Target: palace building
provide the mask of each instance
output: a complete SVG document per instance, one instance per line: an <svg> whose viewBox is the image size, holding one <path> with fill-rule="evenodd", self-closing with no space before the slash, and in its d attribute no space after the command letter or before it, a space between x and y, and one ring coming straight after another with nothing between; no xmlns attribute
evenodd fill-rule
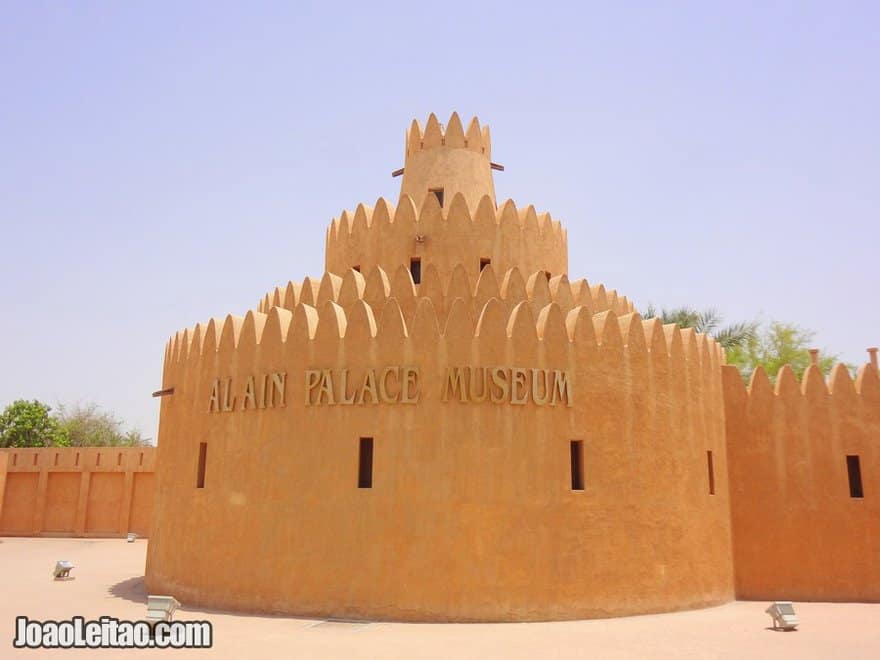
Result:
<svg viewBox="0 0 880 660"><path fill-rule="evenodd" d="M569 273L566 230L548 213L495 198L490 133L474 119L465 127L454 113L444 128L432 114L423 128L415 121L407 132L400 198L346 210L326 230L326 272L273 290L242 316L216 318L179 332L168 342L164 365L154 502L146 569L147 589L197 606L310 616L411 621L513 621L591 618L697 608L741 598L880 600L880 387L876 362L862 366L855 381L841 364L827 381L814 364L799 383L787 367L773 386L760 368L746 387L713 338L640 316L625 295Z"/></svg>

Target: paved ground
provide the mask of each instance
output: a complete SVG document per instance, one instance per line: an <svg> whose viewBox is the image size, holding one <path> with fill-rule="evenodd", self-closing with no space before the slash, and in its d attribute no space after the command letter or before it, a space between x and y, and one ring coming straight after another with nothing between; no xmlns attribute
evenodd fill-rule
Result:
<svg viewBox="0 0 880 660"><path fill-rule="evenodd" d="M795 603L802 624L799 630L790 634L768 630L769 617L763 612L767 602L736 602L719 607L689 612L611 619L553 623L497 624L423 624L377 623L356 624L280 617L252 616L182 608L175 619L207 619L213 623L215 644L213 650L162 650L136 651L138 657L193 655L224 657L357 658L784 658L880 658L880 604ZM119 651L55 650L51 652L12 649L15 616L60 620L79 615L93 619L105 614L122 619L141 619L145 612L146 597L142 581L146 541L128 544L123 540L1 538L0 543L0 580L4 590L0 602L0 657L24 657L100 655L117 658ZM70 559L75 565L75 580L54 583L49 574L57 559Z"/></svg>

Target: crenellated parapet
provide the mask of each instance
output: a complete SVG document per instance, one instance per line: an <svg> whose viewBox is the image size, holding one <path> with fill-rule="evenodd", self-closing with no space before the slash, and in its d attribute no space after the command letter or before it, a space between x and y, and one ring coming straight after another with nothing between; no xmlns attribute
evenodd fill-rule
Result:
<svg viewBox="0 0 880 660"><path fill-rule="evenodd" d="M405 361L403 341L413 342L422 350L429 350L443 341L452 351L469 345L473 341L490 346L510 344L512 361L533 359L539 353L558 354L569 360L569 346L585 359L602 349L606 360L618 356L607 366L622 369L626 358L640 363L648 357L673 363L672 373L685 374L689 365L709 378L724 362L723 350L711 337L654 319L642 320L638 313L619 315L609 310L594 314L586 305L576 305L566 311L555 301L545 302L536 312L530 300L513 304L494 296L481 303L474 314L474 300L457 297L447 303L448 313L441 315L431 298L418 298L409 315L396 297L392 296L372 305L361 297L344 307L329 299L317 307L299 301L292 310L274 305L267 313L249 311L244 317L231 315L199 324L177 333L166 345L166 384L175 385L176 379L192 365L217 353L230 357L241 350L246 356L257 350L281 356L291 351L319 351L335 356L338 344L355 341L360 347L365 342L377 342L391 351L399 351L398 362ZM395 362L385 352L385 360Z"/></svg>
<svg viewBox="0 0 880 660"><path fill-rule="evenodd" d="M593 313L611 311L620 316L632 313L635 306L624 296L619 296L615 290L606 290L603 284L591 285L585 278L571 282L565 274L550 277L541 269L525 276L516 268L508 269L499 279L493 266L487 266L473 279L459 263L445 279L441 277L436 266L430 265L422 274L421 285L415 286L409 269L400 266L389 274L378 265L367 271L348 270L343 276L328 272L320 279L305 278L302 282L291 282L266 294L257 306L256 311L266 313L274 306L293 311L300 302L320 309L329 300L348 310L361 299L375 309L380 309L388 298L396 298L407 321L413 318L418 301L423 298L430 299L438 318L444 323L454 300L461 299L476 317L489 299L496 298L508 311L521 302L528 302L535 316L550 302L556 303L564 314L581 305Z"/></svg>
<svg viewBox="0 0 880 660"><path fill-rule="evenodd" d="M429 192L440 192L440 197L450 201L455 195L462 195L468 204L475 207L483 196L488 196L494 206L495 194L491 159L491 140L488 126L481 127L476 117L472 119L465 130L457 114L453 113L444 127L432 112L423 130L418 121L414 120L407 131L404 168L398 172L402 175L401 196L408 195L420 201Z"/></svg>
<svg viewBox="0 0 880 660"><path fill-rule="evenodd" d="M408 195L403 195L395 208L381 197L372 208L361 204L353 212L345 211L328 228L326 239L326 271L340 273L356 267L365 272L377 265L391 273L401 265L409 266L417 259L422 270L433 265L445 280L455 267L460 263L471 278L475 279L483 264L488 262L500 273L517 266L522 272L546 271L552 276L568 273L567 232L547 213L538 213L532 205L520 208L510 199L497 208L490 196L484 196L470 206L463 195L457 194L441 206L437 197L429 193L420 199L420 206Z"/></svg>

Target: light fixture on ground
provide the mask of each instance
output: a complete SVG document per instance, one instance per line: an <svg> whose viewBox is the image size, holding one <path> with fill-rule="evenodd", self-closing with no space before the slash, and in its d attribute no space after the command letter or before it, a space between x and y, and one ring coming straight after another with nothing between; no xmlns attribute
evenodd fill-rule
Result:
<svg viewBox="0 0 880 660"><path fill-rule="evenodd" d="M59 580L72 579L69 575L74 566L69 560L57 560L53 573L54 580Z"/></svg>
<svg viewBox="0 0 880 660"><path fill-rule="evenodd" d="M161 621L171 622L174 613L180 604L173 596L159 595L148 595L147 620L151 625Z"/></svg>
<svg viewBox="0 0 880 660"><path fill-rule="evenodd" d="M127 542L130 543L134 543L137 538L137 534L133 532L129 532L127 535Z"/></svg>
<svg viewBox="0 0 880 660"><path fill-rule="evenodd" d="M791 601L775 601L764 611L771 616L774 630L780 629L785 630L795 630L799 623L798 617L796 615Z"/></svg>

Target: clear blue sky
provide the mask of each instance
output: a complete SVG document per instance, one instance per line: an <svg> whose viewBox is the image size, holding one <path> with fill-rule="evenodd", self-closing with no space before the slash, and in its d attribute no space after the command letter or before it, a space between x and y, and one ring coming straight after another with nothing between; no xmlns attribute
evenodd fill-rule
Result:
<svg viewBox="0 0 880 660"><path fill-rule="evenodd" d="M270 286L322 272L326 224L345 207L397 195L405 129L413 117L475 115L492 126L494 159L508 169L496 175L497 196L551 211L569 230L570 275L615 288L638 304L716 306L730 321L757 317L793 322L817 331L816 344L860 364L867 346L880 344L878 241L880 198L880 5L872 2L676 3L403 3L46 3L0 2L0 303L0 406L22 396L53 402L96 402L155 438L161 368L165 340L176 330L219 314L246 312Z"/></svg>

